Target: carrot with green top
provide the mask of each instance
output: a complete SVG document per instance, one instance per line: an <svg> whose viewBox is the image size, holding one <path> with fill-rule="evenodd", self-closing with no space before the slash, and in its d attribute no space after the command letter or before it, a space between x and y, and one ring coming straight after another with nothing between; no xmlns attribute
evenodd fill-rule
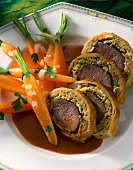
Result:
<svg viewBox="0 0 133 170"><path fill-rule="evenodd" d="M39 77L39 86L40 86L44 96L48 94L49 92L55 88L54 85L55 83L52 81L47 80L43 78L44 79L40 79ZM39 16L37 12L34 10L33 13L33 18L36 25L41 32L43 33L47 32L46 33L50 34L50 33L43 22L42 21ZM51 42L49 40L45 39L44 41L45 47L49 49L48 46L49 48L49 43L51 46ZM47 63L46 61L47 57L47 55L48 51L47 50L46 55L44 59L44 62ZM47 66L43 69L46 71L45 69ZM43 71L42 69L40 72L40 74L42 70ZM40 75L39 73L38 75Z"/></svg>
<svg viewBox="0 0 133 170"><path fill-rule="evenodd" d="M67 23L68 21L64 13L62 13L61 16L61 23L59 28L56 34L56 37L59 39L55 39L55 49L54 58L53 65L56 66L60 66L56 68L55 73L65 75L67 75L67 69L66 62L64 54L61 43L60 42L61 40L64 35L64 34L67 29Z"/></svg>
<svg viewBox="0 0 133 170"><path fill-rule="evenodd" d="M52 36L52 35L46 33L38 34L37 35L49 40L53 42L51 43L54 43L55 47L54 51L53 66L56 66L55 73L61 74L63 75L67 75L67 71L66 62L62 47L60 42L62 37L63 37L65 32L67 28L67 19L64 13L62 13L61 18L61 23L59 28L56 34L56 36ZM52 51L51 52L52 54Z"/></svg>
<svg viewBox="0 0 133 170"><path fill-rule="evenodd" d="M28 68L24 60L21 52L19 48L17 48L17 49L14 53L14 57L22 70L24 74L23 79L25 90L27 95L27 99L28 101L31 105L45 133L48 139L51 144L57 145L57 139L53 124L47 107L45 99L37 82L33 75L29 72Z"/></svg>
<svg viewBox="0 0 133 170"><path fill-rule="evenodd" d="M15 49L17 48L12 45L6 42L3 42L1 39L0 41L0 46L2 51L12 59L14 60L13 53L13 51L17 50ZM38 67L40 67L40 65L36 64L32 61L32 59L27 56L23 54L25 61L28 67L36 69Z"/></svg>
<svg viewBox="0 0 133 170"><path fill-rule="evenodd" d="M44 47L45 46L41 46L43 45L39 43L34 41L27 29L26 24L23 16L22 18L23 24L19 21L17 17L14 14L13 19L13 20L18 29L19 29L26 40L26 43L32 58L34 63L37 63L37 61L40 65L41 66L43 67L44 65L42 61L43 61L46 53L46 51Z"/></svg>
<svg viewBox="0 0 133 170"><path fill-rule="evenodd" d="M34 13L33 18L36 24L39 29L43 34L43 38L47 39L48 40L52 42L50 43L49 41L49 46L48 50L46 54L45 60L44 60L49 66L53 66L57 63L53 63L57 61L54 61L55 44L58 45L52 41L54 41L52 38L51 40L49 36L48 38L46 34L46 38L44 34L46 33L50 34L50 33L47 29L43 22L40 19L36 11L34 11ZM59 43L60 42L65 33L66 29L67 31L68 24L67 26L68 21L66 16L62 11L61 16L61 20L59 28L56 34L55 39L58 39Z"/></svg>
<svg viewBox="0 0 133 170"><path fill-rule="evenodd" d="M54 43L48 40L49 39L44 39L45 46L48 48L46 54L45 59L44 57L44 62L48 64L49 66L53 66L54 51ZM33 13L33 18L35 23L38 28L42 33L46 33L51 34L50 31L49 32L45 25L40 18L37 12L34 10Z"/></svg>
<svg viewBox="0 0 133 170"><path fill-rule="evenodd" d="M53 75L52 69L54 71L55 68L47 65L47 70L46 67L43 69L39 68L35 69L31 69L29 68L30 73L34 75L34 76L37 80L42 79L42 80L60 82L73 83L77 80L71 77L59 74L55 74L54 72L54 76L51 77L51 75ZM20 78L22 78L23 74L22 70L20 69L22 68L15 68L7 69L0 67L0 74L8 75L8 74L13 77Z"/></svg>
<svg viewBox="0 0 133 170"><path fill-rule="evenodd" d="M59 40L56 43L54 42L53 41L49 47L49 50L46 55L47 57L48 55L47 59L47 63L50 65L49 63L51 62L53 66L58 65L59 67L60 63L58 59L59 56L60 56L60 57L62 64L62 66L60 67L64 67L65 73L66 71L66 66L65 62L67 62L63 60L66 58L62 55L64 55L60 41L61 41L67 29L68 25L68 21L66 16L62 11L61 16L61 18L60 25L55 37ZM62 74L57 68L55 72L56 73ZM58 56L57 54L59 50L60 51L60 55ZM64 74L63 72L63 75L67 75L67 73ZM52 55L51 56L51 57L48 56ZM50 53L51 50L51 55Z"/></svg>

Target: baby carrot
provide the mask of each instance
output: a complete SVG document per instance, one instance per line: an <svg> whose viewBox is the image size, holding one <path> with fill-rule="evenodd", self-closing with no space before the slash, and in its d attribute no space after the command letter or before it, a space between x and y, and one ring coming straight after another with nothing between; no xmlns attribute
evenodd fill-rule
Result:
<svg viewBox="0 0 133 170"><path fill-rule="evenodd" d="M53 62L53 66L57 67L56 68L54 72L58 74L67 75L67 69L66 62L62 47L58 38L54 36L50 35L46 33L42 33L44 34L36 34L38 35L45 38L50 40L54 42L55 44L54 58ZM61 87L62 86L66 87L68 85L65 83L56 83L57 85L57 87Z"/></svg>
<svg viewBox="0 0 133 170"><path fill-rule="evenodd" d="M15 51L14 56L16 60L21 68L24 74L23 79L25 89L27 96L28 101L31 105L45 133L48 139L51 144L57 145L57 139L53 124L47 107L45 99L37 82L33 75L31 74L30 73L26 64L24 60L21 52L19 48Z"/></svg>
<svg viewBox="0 0 133 170"><path fill-rule="evenodd" d="M46 97L49 93L51 91L54 89L53 82L51 81L39 80L39 85L41 89L43 96Z"/></svg>
<svg viewBox="0 0 133 170"><path fill-rule="evenodd" d="M14 60L13 53L14 49L15 51L16 49L17 48L12 45L6 42L3 42L1 39L0 42L1 50L12 59ZM40 66L41 65L35 64L32 60L32 59L27 56L23 55L23 56L28 67L36 69L36 68Z"/></svg>
<svg viewBox="0 0 133 170"><path fill-rule="evenodd" d="M44 33L39 35L40 36L44 37L44 38L52 41L52 43L50 43L45 59L45 61L48 65L53 66L57 67L56 68L54 72L59 74L66 75L67 75L67 68L65 58L62 47L60 41L62 37L63 37L65 32L67 28L67 18L64 13L62 13L61 18L61 23L59 28L56 34L56 36L54 36L50 35L45 32L41 32ZM62 83L56 82L56 87L65 86L66 88L67 84L66 83Z"/></svg>
<svg viewBox="0 0 133 170"><path fill-rule="evenodd" d="M0 102L0 113L1 111L4 115L11 114L20 112L29 111L27 110L32 110L32 108L30 104L29 103L25 104L22 102L21 101L22 107L22 108L18 110L15 111L12 104L13 101L8 101L4 102Z"/></svg>
<svg viewBox="0 0 133 170"><path fill-rule="evenodd" d="M14 78L9 75L0 75L0 88L4 90L6 90L12 92L16 92L17 91L21 93L19 94L24 94L25 96L26 92L25 94L25 89L22 87L23 83L23 82Z"/></svg>
<svg viewBox="0 0 133 170"><path fill-rule="evenodd" d="M41 60L44 60L45 55L46 51L44 47L45 46L43 46L39 43L35 42L28 31L26 25L24 18L22 18L23 24L21 24L21 23L15 15L14 14L13 20L17 27L19 29L26 40L27 46L31 55L31 58L33 58L33 60L36 64L37 62L41 65L39 66L43 66L43 63L41 63Z"/></svg>
<svg viewBox="0 0 133 170"><path fill-rule="evenodd" d="M32 69L29 68L30 73L34 75L35 78L39 80L40 79L48 81L60 82L73 83L77 80L71 77L59 74L54 74L54 76L52 78L48 76L47 72L44 73L44 70L45 69L38 69L40 68L36 69L38 70ZM8 70L9 69L5 69L1 67L0 68L0 74L3 74L1 75L6 74L4 75L8 74L13 77L20 78L22 78L22 72L21 68L12 68ZM39 73L42 72L43 72L43 73Z"/></svg>
<svg viewBox="0 0 133 170"><path fill-rule="evenodd" d="M55 70L55 74L56 73L64 75L67 75L67 71L66 62L62 47L59 41L55 42L55 49L54 58L53 65L56 66L57 66Z"/></svg>
<svg viewBox="0 0 133 170"><path fill-rule="evenodd" d="M53 42L51 42L47 51L46 56L44 59L45 63L50 66L53 66L54 58L54 54L55 46Z"/></svg>
<svg viewBox="0 0 133 170"><path fill-rule="evenodd" d="M50 40L45 39L44 42L45 45L48 49L46 53L46 55L44 59L45 63L49 65L49 66L53 66L54 52L54 43L49 41ZM45 25L40 18L37 12L34 10L33 13L33 18L35 23L38 28L42 33L46 33L51 34L48 30Z"/></svg>

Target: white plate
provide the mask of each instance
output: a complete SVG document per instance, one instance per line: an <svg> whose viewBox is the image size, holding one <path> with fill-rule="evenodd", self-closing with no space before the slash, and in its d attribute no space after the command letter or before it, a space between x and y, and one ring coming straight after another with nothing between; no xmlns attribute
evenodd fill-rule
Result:
<svg viewBox="0 0 133 170"><path fill-rule="evenodd" d="M106 138L103 143L101 147L92 153L75 155L65 155L52 152L32 146L26 141L23 138L19 133L14 125L10 116L5 117L5 120L0 122L0 156L1 168L5 169L7 168L1 164L8 165L6 166L11 167L7 169L32 170L44 170L42 169L53 170L57 169L60 170L79 170L83 169L90 170L97 170L118 169L132 163L133 159L133 149L132 145L133 141L133 86L127 89L125 102L121 108L120 107L121 113L118 129L116 135L113 139L111 138ZM59 25L61 12L64 12L68 18L68 22L69 26L64 38L63 39L63 44L73 43L78 44L83 44L92 36L101 32L112 32L119 35L129 42L133 49L133 23L130 21L88 9L70 4L64 3L59 3L47 8L40 11L40 14L44 22L50 31L54 34L57 30ZM16 46L19 45L22 50L26 46L24 40L15 27L13 23L7 25L0 28L0 39L8 42ZM27 18L27 26L35 39L35 34L39 32L34 23L30 15ZM7 68L12 61L0 51L0 66ZM9 95L11 98L11 94L7 93L1 93L1 101L9 100Z"/></svg>

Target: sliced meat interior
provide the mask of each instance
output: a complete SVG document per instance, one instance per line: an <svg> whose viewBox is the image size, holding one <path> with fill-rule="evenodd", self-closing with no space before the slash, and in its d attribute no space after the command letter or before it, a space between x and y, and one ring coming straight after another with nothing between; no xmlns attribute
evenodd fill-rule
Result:
<svg viewBox="0 0 133 170"><path fill-rule="evenodd" d="M99 123L103 118L106 112L106 110L104 102L95 94L89 91L88 90L85 94L91 101L96 108L97 112L97 122L95 123L99 124Z"/></svg>
<svg viewBox="0 0 133 170"><path fill-rule="evenodd" d="M99 81L105 85L105 86L110 87L111 87L111 77L109 73L104 70L100 67L92 64L90 64L84 67L83 68L81 71L80 75L79 76L79 80L83 80L89 78L90 78L96 81Z"/></svg>
<svg viewBox="0 0 133 170"><path fill-rule="evenodd" d="M56 125L58 125L62 130L66 130L70 132L74 132L77 128L79 124L79 113L78 109L75 104L71 102L64 99L55 99L53 103L53 106L52 117Z"/></svg>
<svg viewBox="0 0 133 170"><path fill-rule="evenodd" d="M94 53L98 53L101 54L114 61L117 66L123 71L124 69L124 58L120 52L115 48L114 47L109 45L110 44L105 44L102 42L98 42L96 45L94 50L93 51Z"/></svg>

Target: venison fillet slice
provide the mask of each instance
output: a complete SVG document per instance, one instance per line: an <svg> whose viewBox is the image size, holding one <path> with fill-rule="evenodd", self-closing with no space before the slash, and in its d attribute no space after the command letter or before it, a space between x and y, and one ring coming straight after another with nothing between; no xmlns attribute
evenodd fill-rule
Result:
<svg viewBox="0 0 133 170"><path fill-rule="evenodd" d="M90 78L96 81L98 81L100 82L111 89L113 92L116 98L119 105L123 104L125 97L126 84L125 79L120 69L116 66L114 62L101 55L97 53L86 53L74 59L70 64L68 70L68 75L76 79L77 80L81 80Z"/></svg>
<svg viewBox="0 0 133 170"><path fill-rule="evenodd" d="M95 81L91 79L88 79L84 80L78 81L70 85L70 88L81 91L81 92L87 96L96 108L97 112L97 118L96 131L92 134L97 138L103 139L107 136L111 136L112 138L115 134L117 130L119 119L120 113L119 109L119 105L117 103L114 95L110 89L99 82Z"/></svg>
<svg viewBox="0 0 133 170"><path fill-rule="evenodd" d="M62 133L68 137L69 137L74 140L84 143L86 139L90 137L93 134L96 127L96 110L95 108L88 98L83 94L82 93L72 89L68 88L61 87L61 88L54 89L48 96L47 99L47 104L51 117L54 122L60 129L61 133Z"/></svg>
<svg viewBox="0 0 133 170"><path fill-rule="evenodd" d="M115 63L119 69L120 68L126 80L126 84L127 86L131 86L133 83L133 51L130 45L126 40L119 36L113 33L108 32L105 32L95 35L86 42L83 48L82 53L82 54L89 53L98 53L103 55L115 62Z"/></svg>

